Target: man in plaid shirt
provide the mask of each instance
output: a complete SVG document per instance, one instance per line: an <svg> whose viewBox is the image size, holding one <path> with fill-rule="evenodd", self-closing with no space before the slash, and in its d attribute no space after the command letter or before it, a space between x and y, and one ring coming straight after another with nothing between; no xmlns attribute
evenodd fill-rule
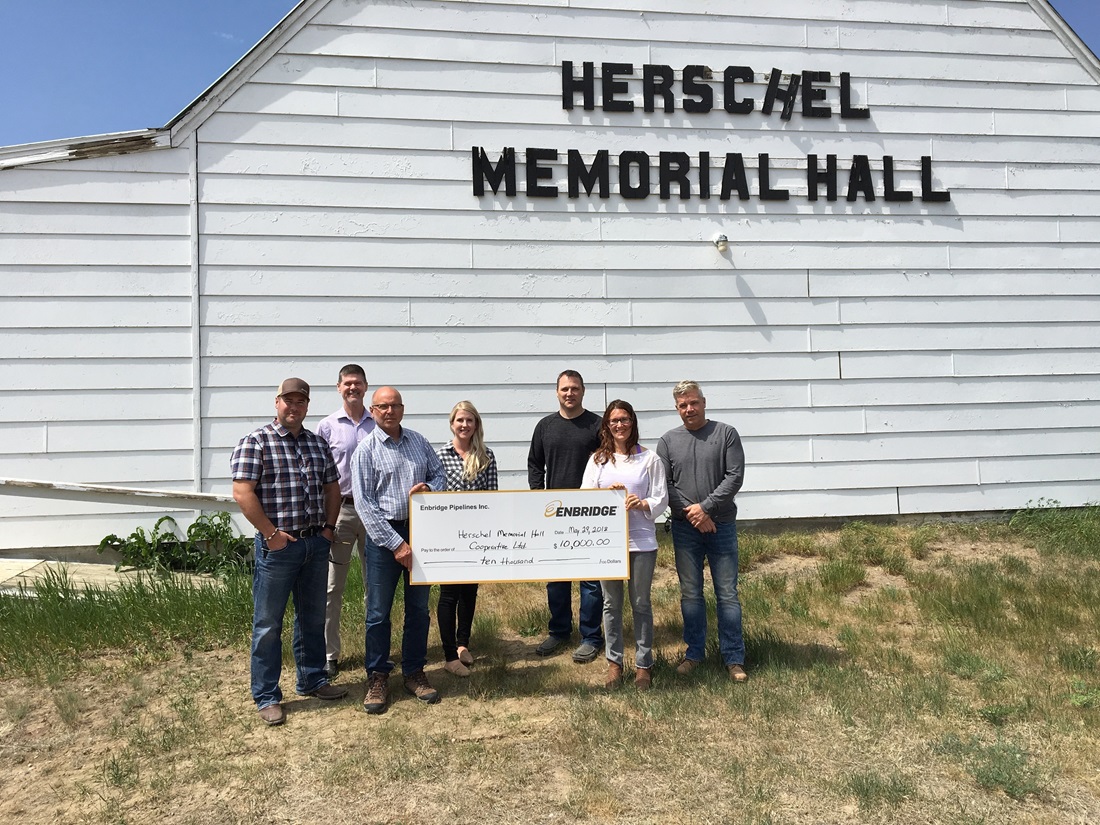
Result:
<svg viewBox="0 0 1100 825"><path fill-rule="evenodd" d="M295 610L293 645L297 672L296 693L330 701L344 697L348 689L330 685L324 669L325 661L324 625L329 552L340 504L340 490L336 467L327 443L302 426L308 410L309 385L299 378L283 380L275 399L276 420L242 437L231 458L233 495L246 519L256 528L253 588L254 608L251 654L251 691L263 722L277 726L285 720L279 683L282 657L281 632L288 599L293 595Z"/></svg>

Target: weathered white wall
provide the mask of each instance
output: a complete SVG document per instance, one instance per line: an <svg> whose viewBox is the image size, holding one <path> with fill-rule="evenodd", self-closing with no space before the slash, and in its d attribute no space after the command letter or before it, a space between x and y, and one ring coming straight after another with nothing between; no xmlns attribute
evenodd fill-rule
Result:
<svg viewBox="0 0 1100 825"><path fill-rule="evenodd" d="M0 303L0 476L167 489L193 489L191 286L189 154L181 148L0 170ZM107 533L129 531L137 524L150 525L160 513L146 509L0 496L0 548L94 544Z"/></svg>
<svg viewBox="0 0 1100 825"><path fill-rule="evenodd" d="M462 397L480 406L507 485L524 488L527 441L537 417L554 409L553 379L563 367L583 371L592 410L619 396L638 406L645 444L677 423L669 390L682 377L704 382L711 416L735 424L744 436L749 465L740 511L747 518L1009 509L1046 496L1072 505L1100 499L1100 247L1100 87L1025 0L883 2L860 0L760 4L599 0L588 2L348 2L306 3L305 24L197 129L198 256L203 490L227 491L228 457L237 438L268 417L276 382L293 373L315 384L311 422L336 408L335 373L348 360L364 364L372 387L392 382L405 392L408 424L440 442L446 437L446 412ZM176 389L148 393L157 410L130 417L180 431L130 453L104 440L103 458L159 483L190 478L187 218L186 161L163 186L177 211L124 225L156 238L126 238L135 257L104 262L101 246L75 238L64 202L38 217L65 241L23 265L25 283L37 282L58 249L72 265L96 263L113 330L95 330L92 341L164 336L153 348L113 343L97 355L139 399L148 380ZM755 191L757 153L770 153L774 185L792 190L788 202L698 200L540 199L520 196L472 195L470 147L560 150L600 150L743 152ZM758 102L751 115L586 112L561 106L562 60L582 61L753 66L758 82L743 91ZM847 201L830 202L806 200L805 157L832 152L845 172L853 154L870 154L879 182L883 154L896 156L902 186L919 189L919 157L933 157L936 188L951 190L950 204ZM762 115L763 78L772 69L831 71L828 102L837 109L839 73L851 72L856 104L871 108L869 121ZM49 397L34 366L48 357L30 331L18 332L28 349L3 364L26 371L25 409ZM5 389L3 416L23 445L39 437L38 413L10 412ZM37 449L20 456L30 477L48 477ZM84 196L100 201L125 178L110 174ZM32 221L11 194L0 172L0 204ZM151 299L156 307L128 317L129 302ZM113 410L116 395L80 387ZM710 242L721 232L732 242L724 256ZM96 306L80 293L70 311ZM78 365L73 382L93 380Z"/></svg>

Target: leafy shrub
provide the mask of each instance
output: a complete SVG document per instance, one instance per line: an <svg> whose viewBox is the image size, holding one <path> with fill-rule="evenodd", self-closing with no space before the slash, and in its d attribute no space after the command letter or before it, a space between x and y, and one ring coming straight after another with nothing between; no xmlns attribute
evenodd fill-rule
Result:
<svg viewBox="0 0 1100 825"><path fill-rule="evenodd" d="M253 544L253 538L237 534L229 513L222 511L209 514L202 514L188 528L183 539L178 534L178 525L172 517L164 516L157 521L150 532L139 526L128 537L122 538L114 534L106 536L97 547L99 554L109 549L116 552L124 559L115 569L124 565L163 572L175 571L223 574L247 567Z"/></svg>

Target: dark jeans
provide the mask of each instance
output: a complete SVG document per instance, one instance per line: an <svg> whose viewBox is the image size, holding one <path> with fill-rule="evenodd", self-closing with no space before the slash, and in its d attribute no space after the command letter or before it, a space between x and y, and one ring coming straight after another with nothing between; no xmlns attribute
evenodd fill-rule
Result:
<svg viewBox="0 0 1100 825"><path fill-rule="evenodd" d="M599 581L579 581L580 597L579 618L578 625L582 641L591 643L598 648L603 648L602 618L603 612L603 594ZM568 639L572 633L572 582L547 582L547 594L550 617L548 630L550 635L562 639Z"/></svg>
<svg viewBox="0 0 1100 825"><path fill-rule="evenodd" d="M458 659L457 647L469 647L472 625L478 590L478 584L449 584L441 585L437 609L437 618L440 638L446 662Z"/></svg>
<svg viewBox="0 0 1100 825"><path fill-rule="evenodd" d="M367 598L365 667L368 673L390 673L394 665L389 661L391 642L391 613L398 583L404 582L404 619L402 643L402 674L407 676L423 669L426 663L427 642L430 622L429 607L430 585L410 585L408 570L396 561L392 551L377 545L368 537L366 543L366 560L370 585ZM396 530L407 542L409 532L407 527Z"/></svg>

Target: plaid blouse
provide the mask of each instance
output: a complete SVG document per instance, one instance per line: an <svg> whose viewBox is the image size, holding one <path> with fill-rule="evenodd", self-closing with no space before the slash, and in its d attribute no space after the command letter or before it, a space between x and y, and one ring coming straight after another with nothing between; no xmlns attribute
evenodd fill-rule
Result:
<svg viewBox="0 0 1100 825"><path fill-rule="evenodd" d="M489 460L488 465L471 481L464 476L464 463L450 441L438 448L437 453L443 465L446 475L446 491L465 491L498 490L498 472L495 457L491 449L486 448Z"/></svg>
<svg viewBox="0 0 1100 825"><path fill-rule="evenodd" d="M255 491L264 512L276 527L283 530L296 530L323 525L325 521L323 486L338 481L337 469L327 442L304 428L296 438L276 420L244 436L233 452L231 460L232 480L257 481Z"/></svg>

